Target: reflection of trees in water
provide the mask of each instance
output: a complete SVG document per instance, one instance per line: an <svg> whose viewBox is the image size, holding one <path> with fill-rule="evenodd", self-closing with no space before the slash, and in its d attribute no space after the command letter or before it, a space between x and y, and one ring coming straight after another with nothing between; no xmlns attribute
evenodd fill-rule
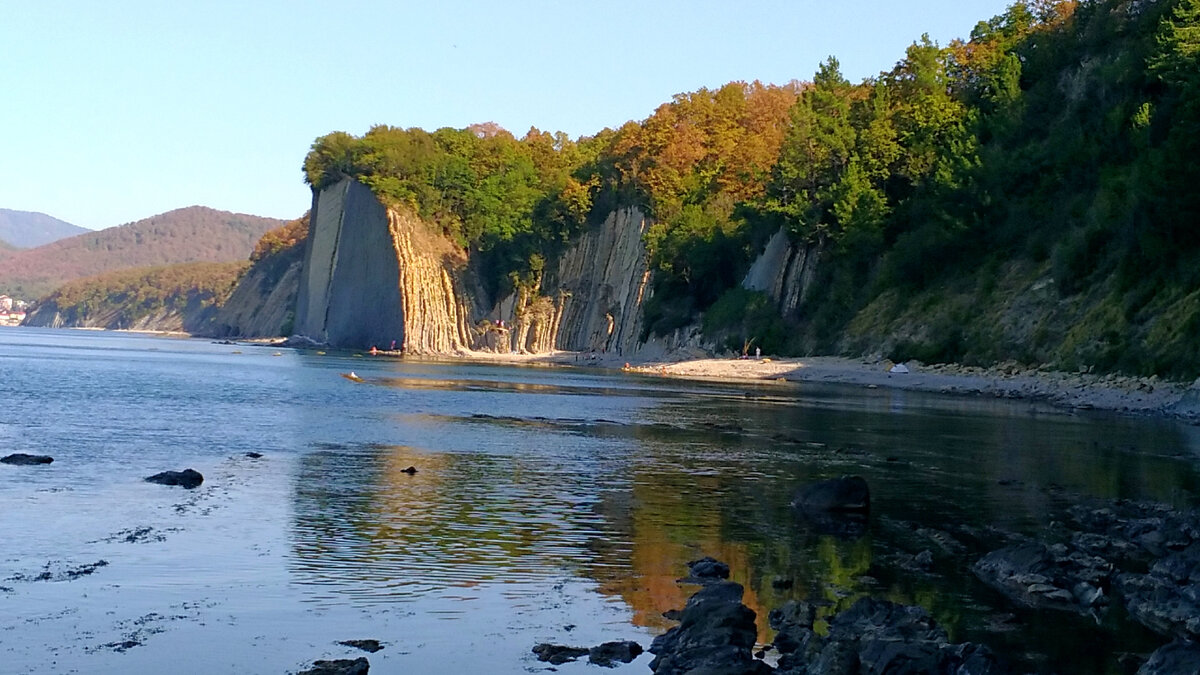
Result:
<svg viewBox="0 0 1200 675"><path fill-rule="evenodd" d="M295 486L293 542L296 572L312 583L371 582L394 587L415 586L414 591L443 586L493 580L516 581L558 577L578 564L579 551L597 534L584 493L596 492L576 475L564 481L558 467L520 457L421 452L407 447L360 446L308 454L303 458ZM415 476L403 472L409 465L418 468Z"/></svg>

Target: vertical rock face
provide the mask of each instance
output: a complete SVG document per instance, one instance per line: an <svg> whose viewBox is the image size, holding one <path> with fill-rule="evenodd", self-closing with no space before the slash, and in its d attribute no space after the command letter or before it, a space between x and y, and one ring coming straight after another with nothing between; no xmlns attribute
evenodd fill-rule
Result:
<svg viewBox="0 0 1200 675"><path fill-rule="evenodd" d="M302 264L299 259L291 259L265 261L252 267L240 281L228 300L218 309L210 325L193 333L211 337L274 337L291 333L294 317L294 310Z"/></svg>
<svg viewBox="0 0 1200 675"><path fill-rule="evenodd" d="M647 297L650 275L647 253L642 238L650 223L638 208L625 208L611 214L601 226L583 235L577 243L560 258L555 275L548 280L551 292L557 295L558 316L553 322L557 348L576 351L601 351L627 354L637 350L642 324L642 306Z"/></svg>
<svg viewBox="0 0 1200 675"><path fill-rule="evenodd" d="M641 308L648 295L650 274L642 237L650 222L636 207L612 212L605 222L581 236L549 269L538 288L523 289L488 308L471 276L466 254L451 242L433 232L413 214L384 208L365 185L346 180L315 194L297 300L295 333L321 343L346 347L390 346L393 340L409 354L444 354L475 350L544 353L560 349L631 354L640 347Z"/></svg>
<svg viewBox="0 0 1200 675"><path fill-rule="evenodd" d="M388 210L387 220L398 276L400 331L404 352L416 354L439 354L456 353L472 348L477 337L470 320L475 313L466 281L468 277L466 255L449 241L428 231L427 227L414 215Z"/></svg>
<svg viewBox="0 0 1200 675"><path fill-rule="evenodd" d="M770 240L762 253L749 270L742 284L745 289L764 291L776 304L784 317L794 317L797 308L811 293L820 253L819 246L791 243L782 227Z"/></svg>
<svg viewBox="0 0 1200 675"><path fill-rule="evenodd" d="M314 194L310 232L306 245L303 271L298 294L295 333L334 346L359 347L390 344L391 340L402 342L405 336L400 296L398 263L390 231L387 211L364 185L348 179Z"/></svg>

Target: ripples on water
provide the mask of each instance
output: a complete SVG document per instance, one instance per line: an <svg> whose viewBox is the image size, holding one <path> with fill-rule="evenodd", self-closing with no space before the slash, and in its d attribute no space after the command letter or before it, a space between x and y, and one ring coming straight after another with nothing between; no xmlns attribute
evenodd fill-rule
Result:
<svg viewBox="0 0 1200 675"><path fill-rule="evenodd" d="M0 607L37 620L0 619L0 653L9 663L45 666L50 652L65 671L104 672L151 669L185 653L209 665L279 672L315 658L347 656L334 641L372 636L393 645L372 658L372 672L519 672L534 666L527 649L542 639L583 644L648 636L669 626L660 612L682 605L688 591L675 583L686 561L707 554L728 561L758 616L791 598L827 601L826 615L867 594L925 606L959 639L983 640L1041 671L1094 672L1114 668L1114 650L1142 651L1160 641L1117 617L1100 626L1072 618L1017 616L1017 630L997 635L984 629L1012 610L961 569L935 567L936 575L905 573L888 560L937 545L937 529L998 526L1029 532L1043 526L1080 495L1159 499L1179 506L1195 504L1198 486L1194 429L1169 422L1068 414L1027 404L815 385L721 386L579 370L400 361L216 345L198 341L56 331L0 330L0 398L10 412L0 429L0 452L52 453L57 461L46 471L0 467L0 498L13 517L0 521L0 539L13 542L1 556L0 578L38 569L49 561L112 563L84 580L58 584L1 582ZM793 515L787 503L801 484L846 473L862 473L872 485L874 508L866 533L855 539L836 538ZM165 468L200 468L207 482L193 494L146 485L139 478ZM136 621L152 615L159 632L141 634L142 645L119 655L96 646L136 631ZM130 544L112 534L146 526L159 538ZM366 380L355 384L338 376L352 369ZM235 644L217 657L206 647Z"/></svg>

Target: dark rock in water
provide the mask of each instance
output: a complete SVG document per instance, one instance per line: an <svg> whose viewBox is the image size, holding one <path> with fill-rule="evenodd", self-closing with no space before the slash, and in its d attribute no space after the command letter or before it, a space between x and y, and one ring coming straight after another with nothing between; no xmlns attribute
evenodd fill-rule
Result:
<svg viewBox="0 0 1200 675"><path fill-rule="evenodd" d="M790 603L770 614L771 624L777 631L776 647L781 653L778 672L793 675L820 673L828 675L848 675L862 673L886 673L900 675L939 673L962 675L996 675L1010 671L986 647L970 643L950 644L947 635L923 608L864 598L830 620L828 635L822 638L812 630L815 609L806 603Z"/></svg>
<svg viewBox="0 0 1200 675"><path fill-rule="evenodd" d="M364 656L353 660L346 659L330 660L318 660L314 662L312 668L302 671L297 675L366 675L369 671L369 662Z"/></svg>
<svg viewBox="0 0 1200 675"><path fill-rule="evenodd" d="M843 476L838 478L821 481L807 486L801 490L793 501L793 506L807 512L868 512L870 507L869 488L864 478L857 476Z"/></svg>
<svg viewBox="0 0 1200 675"><path fill-rule="evenodd" d="M744 588L739 584L726 581L713 581L706 585L689 599L680 617L681 624L655 639L649 651L657 655L650 665L653 672L660 675L681 675L685 673L719 673L731 675L754 675L770 673L772 669L764 663L753 658L752 651L757 638L756 613L741 603Z"/></svg>
<svg viewBox="0 0 1200 675"><path fill-rule="evenodd" d="M708 556L700 559L688 562L689 576L677 581L688 583L708 583L728 578L730 573L729 565Z"/></svg>
<svg viewBox="0 0 1200 675"><path fill-rule="evenodd" d="M805 487L796 496L791 504L808 525L819 534L825 534L846 538L858 538L866 532L870 500L869 489L865 480L855 475L817 482Z"/></svg>
<svg viewBox="0 0 1200 675"><path fill-rule="evenodd" d="M581 657L589 654L589 649L562 645L554 645L547 643L542 643L533 647L532 651L537 657L539 661L551 663L553 665L559 665L576 660Z"/></svg>
<svg viewBox="0 0 1200 675"><path fill-rule="evenodd" d="M167 471L145 478L145 481L170 486L180 486L186 489L191 489L200 485L203 481L203 476L199 472L192 469L186 469L182 471Z"/></svg>
<svg viewBox="0 0 1200 675"><path fill-rule="evenodd" d="M31 455L23 453L16 453L0 458L0 463L16 465L32 465L49 464L54 461L52 457L41 455Z"/></svg>
<svg viewBox="0 0 1200 675"><path fill-rule="evenodd" d="M781 576L777 576L772 579L771 584L773 588L783 590L792 588L794 584L793 580L789 578Z"/></svg>
<svg viewBox="0 0 1200 675"><path fill-rule="evenodd" d="M1108 601L1103 589L1108 587L1114 566L1104 560L1079 551L1072 551L1064 545L1047 546L1036 541L1007 547L987 554L971 568L981 581L1002 593L1017 605L1031 609L1049 609L1071 611L1087 614L1106 605Z"/></svg>
<svg viewBox="0 0 1200 675"><path fill-rule="evenodd" d="M1115 587L1123 597L1127 610L1134 619L1160 634L1200 641L1200 540L1182 551L1167 555L1153 565L1147 574L1118 574Z"/></svg>
<svg viewBox="0 0 1200 675"><path fill-rule="evenodd" d="M251 459L258 459L263 457L263 453L253 452L246 452L244 456Z"/></svg>
<svg viewBox="0 0 1200 675"><path fill-rule="evenodd" d="M401 472L406 474L413 475L418 472L414 466L410 466L406 468L401 470Z"/></svg>
<svg viewBox="0 0 1200 675"><path fill-rule="evenodd" d="M1200 673L1200 645L1194 642L1183 640L1178 640L1156 650L1145 664L1137 671L1137 675L1172 675L1186 673Z"/></svg>
<svg viewBox="0 0 1200 675"><path fill-rule="evenodd" d="M355 648L371 653L378 652L384 648L378 640L372 639L365 639L361 640L353 640L339 641L339 644Z"/></svg>
<svg viewBox="0 0 1200 675"><path fill-rule="evenodd" d="M596 665L609 668L616 667L617 663L630 663L642 653L643 649L639 643L632 641L614 641L604 643L590 649L588 653L590 663Z"/></svg>

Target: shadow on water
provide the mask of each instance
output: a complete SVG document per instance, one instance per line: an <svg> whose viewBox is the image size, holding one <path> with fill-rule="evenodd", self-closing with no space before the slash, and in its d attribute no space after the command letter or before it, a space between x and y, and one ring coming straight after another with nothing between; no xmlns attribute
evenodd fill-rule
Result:
<svg viewBox="0 0 1200 675"><path fill-rule="evenodd" d="M346 595L362 603L393 602L447 586L551 580L565 572L594 580L601 592L628 605L635 624L661 630L671 626L661 612L682 606L692 589L676 584L686 561L709 554L728 562L760 620L760 641L771 639L765 614L791 598L818 602L825 618L867 595L925 606L956 640L982 641L1039 672L1117 672L1116 653L1149 651L1163 642L1113 610L1099 623L1085 617L1034 614L1014 609L970 575L969 567L982 553L1000 547L995 532L1035 533L1084 497L1150 499L1193 507L1200 488L1190 430L1172 423L1107 417L1048 414L1010 404L891 393L879 395L834 388L787 397L776 391L665 387L662 393L628 381L519 387L482 378L452 384L402 381L411 392L426 387L484 397L450 410L388 414L415 441L408 445L365 444L319 447L304 456L295 482L294 573L299 583L320 587L316 602ZM873 489L873 512L864 529L842 531L802 517L789 506L794 492L809 481L850 473L864 475ZM428 450L423 435L459 439L455 449ZM613 389L630 395L627 407L612 409ZM913 556L929 550L933 564L913 566ZM497 399L521 393L519 404Z"/></svg>

